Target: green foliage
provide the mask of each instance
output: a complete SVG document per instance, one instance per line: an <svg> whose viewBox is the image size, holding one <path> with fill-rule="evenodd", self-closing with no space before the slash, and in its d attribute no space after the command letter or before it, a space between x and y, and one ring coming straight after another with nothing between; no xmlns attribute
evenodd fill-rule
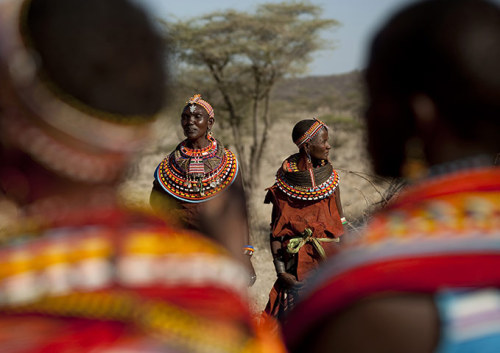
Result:
<svg viewBox="0 0 500 353"><path fill-rule="evenodd" d="M364 127L364 125L360 119L352 115L340 114L335 114L330 113L319 116L319 119L323 121L328 125L333 127L351 131L353 130L360 129Z"/></svg>
<svg viewBox="0 0 500 353"><path fill-rule="evenodd" d="M299 2L264 3L257 7L255 13L240 12L232 10L211 13L203 16L173 23L164 23L173 58L178 64L178 87L192 87L194 93L200 93L215 106L217 118L232 133L235 146L244 170L243 177L247 188L252 189L252 182L246 176L259 174L260 163L263 149L266 143L268 131L273 119L270 113L270 102L271 90L277 82L287 76L305 72L313 52L324 48L328 45L320 37L321 31L339 26L338 22L332 19L321 19L321 8L308 2ZM244 148L243 136L251 136L250 151Z"/></svg>

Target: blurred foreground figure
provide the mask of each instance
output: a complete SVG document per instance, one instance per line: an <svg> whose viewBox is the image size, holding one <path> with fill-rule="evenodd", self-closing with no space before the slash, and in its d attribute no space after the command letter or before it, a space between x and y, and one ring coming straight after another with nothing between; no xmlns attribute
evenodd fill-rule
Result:
<svg viewBox="0 0 500 353"><path fill-rule="evenodd" d="M500 344L500 170L492 163L499 150L500 84L500 10L496 4L480 0L433 0L419 2L399 12L377 34L372 45L366 75L369 99L367 115L369 148L376 171L384 176L406 176L413 183L372 219L359 243L348 246L322 268L284 326L285 341L292 352L448 352L498 352Z"/></svg>
<svg viewBox="0 0 500 353"><path fill-rule="evenodd" d="M162 106L165 80L163 42L143 12L124 0L16 0L0 2L0 343L0 352L281 352L281 344L252 319L246 300L247 275L245 269L229 257L221 248L195 233L172 227L144 212L129 210L120 205L115 188L131 154L146 140L149 123Z"/></svg>

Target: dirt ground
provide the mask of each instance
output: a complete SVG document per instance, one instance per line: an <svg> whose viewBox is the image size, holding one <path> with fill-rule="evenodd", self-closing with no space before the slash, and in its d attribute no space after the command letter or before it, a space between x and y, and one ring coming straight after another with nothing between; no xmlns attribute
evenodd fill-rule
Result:
<svg viewBox="0 0 500 353"><path fill-rule="evenodd" d="M300 118L291 118L274 123L270 134L275 144L269 143L263 162L261 175L256 176L259 180L257 190L249 198L249 205L251 209L250 229L252 242L256 249L252 261L258 276L255 285L248 290L253 310L258 313L265 308L269 292L276 278L268 243L268 233L271 210L271 206L263 204L265 189L274 183L275 172L285 158L296 151L296 146L292 143L291 134L293 126ZM330 153L330 158L334 167L338 171L340 178L340 186L342 202L346 218L355 224L354 230L347 235L351 237L359 236L356 230L359 226L359 220L365 218L373 205L382 200L384 191L389 185L388 181L373 176L365 153L363 133L362 129L356 128L348 130L342 127L330 126L330 142L333 147ZM147 205L153 179L153 173L157 165L175 146L183 138L180 127L171 128L166 120L161 120L156 123L151 141L137 157L122 185L122 194L128 202ZM214 136L218 139L217 132L217 127L214 128Z"/></svg>

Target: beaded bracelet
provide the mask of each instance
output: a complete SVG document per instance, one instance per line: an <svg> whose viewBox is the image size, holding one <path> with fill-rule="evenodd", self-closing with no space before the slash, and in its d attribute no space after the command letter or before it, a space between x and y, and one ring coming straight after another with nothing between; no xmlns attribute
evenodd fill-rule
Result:
<svg viewBox="0 0 500 353"><path fill-rule="evenodd" d="M255 250L253 246L249 245L245 245L243 248L244 254L250 256L252 256Z"/></svg>
<svg viewBox="0 0 500 353"><path fill-rule="evenodd" d="M342 224L343 225L347 224L347 221L345 217L343 217L340 219Z"/></svg>

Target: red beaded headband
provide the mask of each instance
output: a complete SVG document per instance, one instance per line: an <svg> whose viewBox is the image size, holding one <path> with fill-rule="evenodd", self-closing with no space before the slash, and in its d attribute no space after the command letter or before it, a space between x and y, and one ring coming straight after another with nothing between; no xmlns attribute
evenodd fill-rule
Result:
<svg viewBox="0 0 500 353"><path fill-rule="evenodd" d="M314 118L315 121L311 126L300 138L293 142L300 148L304 143L305 143L311 140L321 129L323 127L327 128L327 125L318 119Z"/></svg>
<svg viewBox="0 0 500 353"><path fill-rule="evenodd" d="M202 99L200 94L196 94L192 97L191 97L187 103L188 104L197 104L203 107L207 112L210 118L214 118L214 111L211 105L206 101Z"/></svg>

